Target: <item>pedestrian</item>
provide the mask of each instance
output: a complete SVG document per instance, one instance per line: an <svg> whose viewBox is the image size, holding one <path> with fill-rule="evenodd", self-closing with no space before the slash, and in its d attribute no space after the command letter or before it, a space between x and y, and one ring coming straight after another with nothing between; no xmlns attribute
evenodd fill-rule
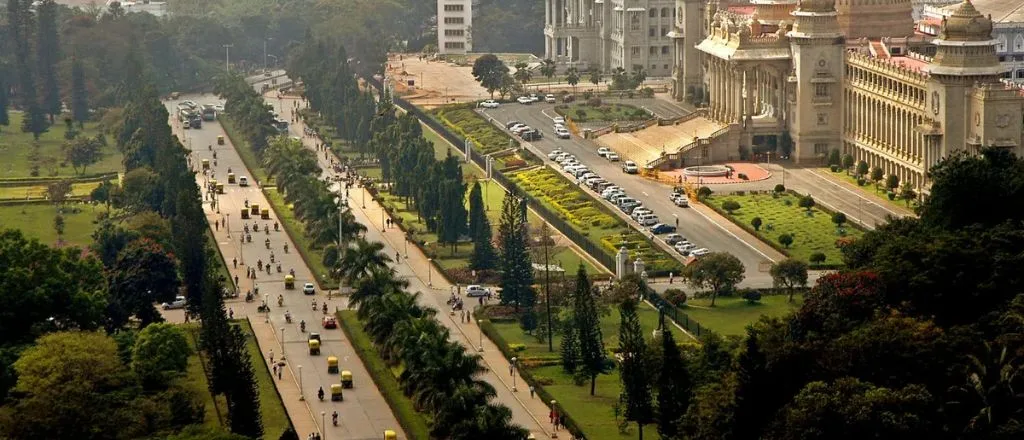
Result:
<svg viewBox="0 0 1024 440"><path fill-rule="evenodd" d="M277 373L278 380L281 380L284 368L282 363L278 368Z"/></svg>
<svg viewBox="0 0 1024 440"><path fill-rule="evenodd" d="M532 385L529 386L529 392L531 400L533 397L534 399L535 391L535 387Z"/></svg>
<svg viewBox="0 0 1024 440"><path fill-rule="evenodd" d="M472 322L472 311L467 311L467 321Z"/></svg>
<svg viewBox="0 0 1024 440"><path fill-rule="evenodd" d="M396 251L396 258L395 256L396 263L400 264L401 262L401 258L400 253Z"/></svg>
<svg viewBox="0 0 1024 440"><path fill-rule="evenodd" d="M561 414L560 416L559 414L558 425L559 427L564 428L565 428L566 417L565 414Z"/></svg>
<svg viewBox="0 0 1024 440"><path fill-rule="evenodd" d="M514 365L510 363L509 366L509 372L510 376L513 376L514 374Z"/></svg>
<svg viewBox="0 0 1024 440"><path fill-rule="evenodd" d="M557 415L556 411L553 408L549 413L549 422L553 424L555 423Z"/></svg>
<svg viewBox="0 0 1024 440"><path fill-rule="evenodd" d="M274 361L274 353L273 349L270 349L269 352L269 359L272 364Z"/></svg>
<svg viewBox="0 0 1024 440"><path fill-rule="evenodd" d="M237 268L238 264L237 257L234 257L233 260L233 267L236 268Z"/></svg>
<svg viewBox="0 0 1024 440"><path fill-rule="evenodd" d="M460 323L464 323L465 321L465 311L463 310L464 311L460 311Z"/></svg>
<svg viewBox="0 0 1024 440"><path fill-rule="evenodd" d="M190 320L190 314L186 311L184 314L184 319L185 323L188 323Z"/></svg>
<svg viewBox="0 0 1024 440"><path fill-rule="evenodd" d="M219 231L220 222L219 224L219 222L215 222L215 231Z"/></svg>
<svg viewBox="0 0 1024 440"><path fill-rule="evenodd" d="M272 366L273 372L273 373L276 377L278 370L278 366L275 362Z"/></svg>
<svg viewBox="0 0 1024 440"><path fill-rule="evenodd" d="M233 320L234 313L232 308L229 308L229 313L228 311L229 316L230 317L228 318Z"/></svg>

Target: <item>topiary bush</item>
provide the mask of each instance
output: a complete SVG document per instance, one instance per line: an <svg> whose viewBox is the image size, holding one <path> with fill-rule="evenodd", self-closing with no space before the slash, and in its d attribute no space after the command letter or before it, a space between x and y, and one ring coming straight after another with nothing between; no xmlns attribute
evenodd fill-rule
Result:
<svg viewBox="0 0 1024 440"><path fill-rule="evenodd" d="M685 305L688 299L688 297L686 293L680 289L670 288L665 291L663 295L666 300L673 305L677 307L681 307Z"/></svg>

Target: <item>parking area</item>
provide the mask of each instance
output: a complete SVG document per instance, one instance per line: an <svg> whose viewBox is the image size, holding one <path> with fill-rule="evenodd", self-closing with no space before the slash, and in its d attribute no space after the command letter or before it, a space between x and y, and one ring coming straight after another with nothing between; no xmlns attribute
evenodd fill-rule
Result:
<svg viewBox="0 0 1024 440"><path fill-rule="evenodd" d="M503 104L496 108L480 109L481 113L503 128L514 121L539 131L542 137L527 144L537 153L548 159L547 165L564 172L566 177L575 181L636 228L656 237L655 242L684 261L696 249L727 252L739 258L746 268L745 286L770 286L772 281L765 264L782 257L772 250L763 251L756 246L741 239L726 227L698 210L680 206L671 198L673 192L671 187L623 172L625 160L611 161L597 152L600 147L597 143L572 135L567 139L555 136L555 105L541 101L529 104ZM571 174L547 156L557 150L571 156L585 171L575 168ZM679 237L668 237L671 233L664 227L661 234L655 234L647 228L659 223L674 227ZM616 202L625 197L633 200L638 204L624 208L610 200L616 189L624 195L616 196ZM645 209L651 212L639 211L643 214L653 214L656 218L645 217L646 226L631 215L639 208ZM618 187L606 194L609 198L604 198L595 188L606 190L611 186ZM680 242L684 238L689 245L677 248L672 245ZM686 250L688 255L684 255L678 250ZM592 186L587 185L588 178Z"/></svg>

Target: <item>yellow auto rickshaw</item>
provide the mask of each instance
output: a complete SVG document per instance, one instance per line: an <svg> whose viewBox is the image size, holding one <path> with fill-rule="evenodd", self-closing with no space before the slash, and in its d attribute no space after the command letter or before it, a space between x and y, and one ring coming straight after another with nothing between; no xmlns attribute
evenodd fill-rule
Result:
<svg viewBox="0 0 1024 440"><path fill-rule="evenodd" d="M397 440L397 435L395 431L391 430L385 430L384 433L384 440Z"/></svg>
<svg viewBox="0 0 1024 440"><path fill-rule="evenodd" d="M243 209L245 208L241 209L241 218L244 219L248 219L250 218L250 214L248 209Z"/></svg>
<svg viewBox="0 0 1024 440"><path fill-rule="evenodd" d="M343 390L341 384L333 384L330 386L331 394L331 401L343 401Z"/></svg>
<svg viewBox="0 0 1024 440"><path fill-rule="evenodd" d="M320 355L320 348L321 344L319 339L309 339L308 342L309 351L310 355Z"/></svg>
<svg viewBox="0 0 1024 440"><path fill-rule="evenodd" d="M210 168L210 164L209 159L202 159L202 169L207 170L211 169Z"/></svg>
<svg viewBox="0 0 1024 440"><path fill-rule="evenodd" d="M259 215L260 213L260 209L258 204L251 204L250 206L250 210L252 215Z"/></svg>
<svg viewBox="0 0 1024 440"><path fill-rule="evenodd" d="M217 194L224 194L225 192L223 183L216 183L215 188Z"/></svg>
<svg viewBox="0 0 1024 440"><path fill-rule="evenodd" d="M284 282L285 287L287 290L291 290L295 288L295 283L294 276L289 274L285 275Z"/></svg>
<svg viewBox="0 0 1024 440"><path fill-rule="evenodd" d="M261 217L261 219L267 220L270 219L270 214L269 209L262 209L260 213Z"/></svg>
<svg viewBox="0 0 1024 440"><path fill-rule="evenodd" d="M338 358L335 356L328 356L327 360L328 370L328 374L337 374L339 370L338 363Z"/></svg>
<svg viewBox="0 0 1024 440"><path fill-rule="evenodd" d="M346 370L341 372L341 382L344 388L353 388L353 382L352 375L351 371Z"/></svg>
<svg viewBox="0 0 1024 440"><path fill-rule="evenodd" d="M217 141L218 145L224 145L225 143L225 139L223 135L218 135L217 137Z"/></svg>
<svg viewBox="0 0 1024 440"><path fill-rule="evenodd" d="M236 182L236 177L234 173L228 173L228 183L231 184L235 184Z"/></svg>

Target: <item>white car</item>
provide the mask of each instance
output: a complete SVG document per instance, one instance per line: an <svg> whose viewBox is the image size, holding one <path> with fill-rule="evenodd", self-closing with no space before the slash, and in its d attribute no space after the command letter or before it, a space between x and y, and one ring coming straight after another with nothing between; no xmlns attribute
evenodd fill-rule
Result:
<svg viewBox="0 0 1024 440"><path fill-rule="evenodd" d="M482 102L481 101L480 106L484 108L498 108L500 104L496 101L492 100L486 100Z"/></svg>
<svg viewBox="0 0 1024 440"><path fill-rule="evenodd" d="M518 134L526 130L530 129L530 127L526 125L518 125L513 127L510 131L515 134Z"/></svg>
<svg viewBox="0 0 1024 440"><path fill-rule="evenodd" d="M556 103L556 100L555 95L551 94L547 94L545 97L545 102L550 103Z"/></svg>
<svg viewBox="0 0 1024 440"><path fill-rule="evenodd" d="M191 108L194 109L199 105L195 102L190 100L186 100L181 103Z"/></svg>
<svg viewBox="0 0 1024 440"><path fill-rule="evenodd" d="M687 241L676 243L678 244L674 245L674 249L683 254L687 254L696 249L696 245Z"/></svg>
<svg viewBox="0 0 1024 440"><path fill-rule="evenodd" d="M554 129L564 129L566 128L565 125L559 123L555 123L553 126Z"/></svg>
<svg viewBox="0 0 1024 440"><path fill-rule="evenodd" d="M249 183L248 184L248 180L247 176L240 176L238 181L238 185L241 187L247 187Z"/></svg>
<svg viewBox="0 0 1024 440"><path fill-rule="evenodd" d="M597 150L597 154L602 157L605 157L612 152L609 148L605 147L601 147Z"/></svg>
<svg viewBox="0 0 1024 440"><path fill-rule="evenodd" d="M605 156L606 159L610 161L615 162L620 161L620 157L617 153L613 152L611 152Z"/></svg>
<svg viewBox="0 0 1024 440"><path fill-rule="evenodd" d="M466 289L466 296L471 297L484 297L489 294L489 290L479 285L469 285Z"/></svg>
<svg viewBox="0 0 1024 440"><path fill-rule="evenodd" d="M308 282L304 284L303 289L303 294L308 295L314 295L315 293L315 288L313 284L314 283Z"/></svg>
<svg viewBox="0 0 1024 440"><path fill-rule="evenodd" d="M569 139L571 138L571 134L567 129L563 128L555 128L555 133L558 138L565 139Z"/></svg>
<svg viewBox="0 0 1024 440"><path fill-rule="evenodd" d="M553 123L556 124L560 124L564 125L565 123L566 122L564 117L559 116L554 118L553 119Z"/></svg>
<svg viewBox="0 0 1024 440"><path fill-rule="evenodd" d="M644 226L652 226L660 223L660 219L655 215L649 214L650 215L640 218L639 223Z"/></svg>
<svg viewBox="0 0 1024 440"><path fill-rule="evenodd" d="M700 248L690 252L690 256L698 257L706 255L710 253L710 250L709 250L705 248Z"/></svg>
<svg viewBox="0 0 1024 440"><path fill-rule="evenodd" d="M547 157L552 160L554 160L559 156L563 154L565 154L560 150L556 149L548 154Z"/></svg>
<svg viewBox="0 0 1024 440"><path fill-rule="evenodd" d="M688 207L688 199L685 195L679 194L677 194L677 196L672 198L673 203L677 206L680 207Z"/></svg>
<svg viewBox="0 0 1024 440"><path fill-rule="evenodd" d="M636 163L632 161L625 161L622 167L623 172L629 174L638 174L639 169Z"/></svg>
<svg viewBox="0 0 1024 440"><path fill-rule="evenodd" d="M631 217L635 220L639 220L640 217L644 215L651 214L653 213L653 211L647 208L641 207L640 208L633 209L635 210L631 213Z"/></svg>
<svg viewBox="0 0 1024 440"><path fill-rule="evenodd" d="M518 103L526 105L531 104L535 101L530 98L531 97L526 96L522 96L516 99Z"/></svg>
<svg viewBox="0 0 1024 440"><path fill-rule="evenodd" d="M178 294L172 302L168 303L164 302L161 306L164 310L179 309L185 308L187 301L185 297Z"/></svg>
<svg viewBox="0 0 1024 440"><path fill-rule="evenodd" d="M532 102L538 102L543 98L537 94L533 93L528 96L528 97L531 101Z"/></svg>

